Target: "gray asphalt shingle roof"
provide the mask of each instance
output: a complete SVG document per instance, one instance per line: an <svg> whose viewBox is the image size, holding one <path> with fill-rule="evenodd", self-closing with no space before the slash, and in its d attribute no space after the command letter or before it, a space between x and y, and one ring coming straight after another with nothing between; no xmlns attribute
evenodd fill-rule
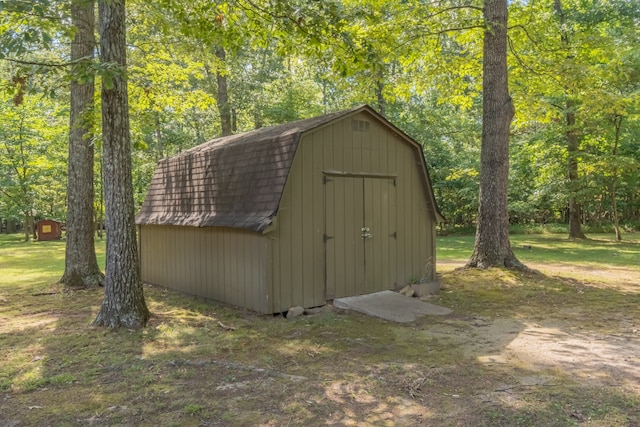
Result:
<svg viewBox="0 0 640 427"><path fill-rule="evenodd" d="M321 126L354 111L344 111L215 139L160 161L157 166L140 212L136 217L136 224L180 225L200 227L209 226L230 227L261 231L266 228L277 211L291 165L302 133Z"/></svg>
<svg viewBox="0 0 640 427"><path fill-rule="evenodd" d="M439 220L443 220L437 208L427 170L418 144L366 105L356 108L312 118L215 139L160 161L157 166L141 209L136 218L136 224L178 225L199 227L212 226L238 228L263 232L271 223L278 210L280 201L302 133L310 131L357 112L366 111L379 118L414 145L424 167L424 176L435 215Z"/></svg>

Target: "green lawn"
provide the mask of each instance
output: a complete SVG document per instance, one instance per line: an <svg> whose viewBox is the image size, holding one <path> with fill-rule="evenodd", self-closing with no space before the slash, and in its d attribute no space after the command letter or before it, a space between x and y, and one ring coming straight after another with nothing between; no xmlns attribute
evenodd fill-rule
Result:
<svg viewBox="0 0 640 427"><path fill-rule="evenodd" d="M572 242L559 235L513 235L512 244L521 261L537 265L542 275L504 270L453 270L471 255L473 236L451 236L438 238L438 260L442 262L442 291L427 301L451 308L454 314L446 317L426 317L409 324L398 324L331 308L292 320L257 314L220 304L202 302L151 286L145 286L145 297L153 315L147 327L140 331L126 330L111 331L90 326L102 302L102 290L70 291L55 283L63 271L64 242L21 242L21 235L0 236L0 426L282 426L367 425L508 426L640 426L640 311L640 247L637 233L617 244L609 235L592 235L592 240ZM104 266L104 241L98 241L99 262Z"/></svg>
<svg viewBox="0 0 640 427"><path fill-rule="evenodd" d="M527 262L576 263L591 265L618 266L640 266L640 233L624 233L622 242L617 242L613 234L591 234L587 240L569 240L565 235L549 234L517 234L509 236L512 248L519 259L526 264ZM437 259L450 261L457 260L467 260L471 257L475 236L444 236L437 239Z"/></svg>
<svg viewBox="0 0 640 427"><path fill-rule="evenodd" d="M40 242L36 241L24 242L23 234L0 234L0 271L2 271L1 281L3 286L27 286L31 287L46 286L58 280L64 271L65 240L61 240ZM100 266L104 269L105 247L106 240L102 239L96 239L96 252Z"/></svg>

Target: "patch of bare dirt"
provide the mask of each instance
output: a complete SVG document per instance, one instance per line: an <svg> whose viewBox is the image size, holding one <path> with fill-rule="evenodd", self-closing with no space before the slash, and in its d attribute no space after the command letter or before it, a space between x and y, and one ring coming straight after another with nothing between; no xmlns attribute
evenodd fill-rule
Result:
<svg viewBox="0 0 640 427"><path fill-rule="evenodd" d="M586 313L581 307L560 307L550 316L544 315L544 320L528 318L489 319L475 318L467 321L469 328L462 328L459 321L445 323L425 333L440 337L447 336L460 344L467 355L475 357L482 364L516 366L533 373L562 372L578 380L605 387L621 387L640 394L640 322L637 317L624 316L617 313L591 311ZM589 266L558 264L543 264L527 263L528 267L538 270L548 276L567 281L574 281L581 286L585 285L603 287L632 295L640 292L640 271L631 268L615 267L600 268ZM607 322L609 326L604 333L585 327L585 322ZM463 262L448 262L447 268L462 266Z"/></svg>

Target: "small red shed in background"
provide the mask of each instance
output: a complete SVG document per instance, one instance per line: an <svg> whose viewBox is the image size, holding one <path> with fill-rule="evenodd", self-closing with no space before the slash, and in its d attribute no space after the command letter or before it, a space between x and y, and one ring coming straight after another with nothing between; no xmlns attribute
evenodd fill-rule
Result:
<svg viewBox="0 0 640 427"><path fill-rule="evenodd" d="M37 231L38 241L42 241L55 240L60 239L62 235L62 230L61 223L53 220L42 220L37 223Z"/></svg>

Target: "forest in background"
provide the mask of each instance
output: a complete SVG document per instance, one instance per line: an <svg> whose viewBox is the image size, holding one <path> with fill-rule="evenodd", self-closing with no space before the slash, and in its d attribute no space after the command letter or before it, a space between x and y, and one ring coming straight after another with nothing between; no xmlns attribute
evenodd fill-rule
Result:
<svg viewBox="0 0 640 427"><path fill-rule="evenodd" d="M336 111L366 103L374 107L422 145L440 210L446 219L445 230L473 226L477 213L481 131L482 1L354 0L314 1L242 0L212 2L207 0L146 2L133 0L128 3L128 66L134 191L137 207L141 204L157 160L219 136ZM634 0L514 0L509 4L509 84L516 110L510 144L509 212L512 225L567 223L569 200L578 202L583 224L601 228L618 220L623 227L638 228L640 221L640 7ZM98 76L99 84L108 85L117 71L92 60L83 67L69 67L69 43L75 31L69 20L69 2L52 0L26 1L0 0L0 219L18 222L47 217L64 221L69 127L69 82L81 73ZM102 218L99 102L94 103L96 218Z"/></svg>

